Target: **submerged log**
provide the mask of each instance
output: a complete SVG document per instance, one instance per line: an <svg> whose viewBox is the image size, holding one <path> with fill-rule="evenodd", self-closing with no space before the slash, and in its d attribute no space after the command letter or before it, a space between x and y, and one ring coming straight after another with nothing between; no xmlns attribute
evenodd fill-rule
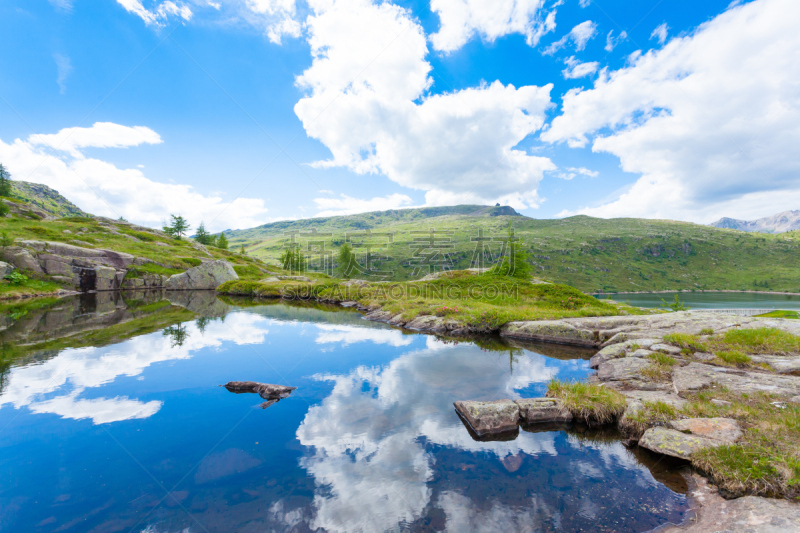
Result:
<svg viewBox="0 0 800 533"><path fill-rule="evenodd" d="M266 400L278 400L287 398L296 387L291 387L280 385L270 384L248 381L231 381L224 385L227 390L236 393L256 393ZM272 404L266 401L262 406L265 408Z"/></svg>

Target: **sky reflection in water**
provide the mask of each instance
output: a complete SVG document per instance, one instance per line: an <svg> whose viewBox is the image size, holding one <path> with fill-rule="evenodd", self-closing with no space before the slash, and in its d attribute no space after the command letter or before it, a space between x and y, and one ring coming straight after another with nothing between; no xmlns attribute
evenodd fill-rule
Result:
<svg viewBox="0 0 800 533"><path fill-rule="evenodd" d="M414 335L362 320L357 313L330 313L280 304L233 311L223 318L191 323L99 348L71 348L17 359L3 378L0 399L0 521L1 531L304 531L320 529L330 531L646 531L667 521L680 521L687 505L679 484L663 485L644 464L650 457L627 450L615 436L580 429L521 432L515 440L482 442L473 440L451 407L456 399L490 399L541 395L550 378L579 379L590 373L585 359L565 359L565 350L551 348L550 357L530 350L487 351L471 343L445 343L431 336ZM230 380L249 380L298 386L292 395L263 411L258 395L232 394L217 386Z"/></svg>

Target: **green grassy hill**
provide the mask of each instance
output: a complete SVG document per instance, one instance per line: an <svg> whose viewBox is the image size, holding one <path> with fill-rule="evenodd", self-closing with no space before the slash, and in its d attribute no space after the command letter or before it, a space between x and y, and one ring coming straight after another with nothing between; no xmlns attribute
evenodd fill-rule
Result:
<svg viewBox="0 0 800 533"><path fill-rule="evenodd" d="M235 250L244 244L248 254L276 265L280 254L286 247L291 232L305 232L294 237L305 251L310 241L316 250L321 240L334 259L345 239L372 244L373 268L392 273L384 279L405 280L419 277L413 255L419 251L414 239L422 239L430 229L453 233L437 243L453 247L440 250L447 253L451 269L463 269L475 266L476 243L470 240L483 231L485 236L504 237L511 222L539 277L577 287L585 291L719 290L752 290L800 292L800 237L793 232L779 235L756 234L676 221L640 219L602 219L580 216L557 220L539 220L518 215L507 207L457 206L446 208L432 208L388 211L347 216L280 222L246 230L225 232ZM488 243L495 256L500 250L501 242ZM385 235L365 236L367 230L375 234L392 233L391 239ZM366 247L355 249L363 254Z"/></svg>
<svg viewBox="0 0 800 533"><path fill-rule="evenodd" d="M44 185L20 181L11 181L12 197L13 198L32 204L52 215L60 217L75 216L88 216L88 215L56 191Z"/></svg>

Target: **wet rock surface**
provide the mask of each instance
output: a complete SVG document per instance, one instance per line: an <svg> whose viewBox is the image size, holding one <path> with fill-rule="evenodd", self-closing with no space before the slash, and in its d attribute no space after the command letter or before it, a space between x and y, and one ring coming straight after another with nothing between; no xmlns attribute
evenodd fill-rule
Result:
<svg viewBox="0 0 800 533"><path fill-rule="evenodd" d="M454 405L457 412L469 425L478 436L517 431L520 418L520 406L510 400L495 400L493 401L455 401Z"/></svg>

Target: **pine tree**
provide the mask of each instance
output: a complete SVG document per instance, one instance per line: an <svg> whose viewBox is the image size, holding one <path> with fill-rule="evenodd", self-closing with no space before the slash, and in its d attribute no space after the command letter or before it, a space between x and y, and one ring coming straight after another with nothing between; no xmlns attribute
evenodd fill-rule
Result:
<svg viewBox="0 0 800 533"><path fill-rule="evenodd" d="M0 197L9 197L12 195L11 186L11 178L10 174L6 169L2 163L0 163Z"/></svg>
<svg viewBox="0 0 800 533"><path fill-rule="evenodd" d="M194 237L197 242L201 244L206 245L211 244L213 237L209 234L205 228L204 223L202 220L196 231Z"/></svg>
<svg viewBox="0 0 800 533"><path fill-rule="evenodd" d="M171 215L171 224L164 227L164 231L169 234L178 239L179 239L185 234L189 231L190 227L187 220L180 215Z"/></svg>
<svg viewBox="0 0 800 533"><path fill-rule="evenodd" d="M227 238L226 238L224 233L220 233L217 239L216 246L221 249L228 249L228 243Z"/></svg>
<svg viewBox="0 0 800 533"><path fill-rule="evenodd" d="M246 252L245 247L242 243L240 250L240 255L246 255Z"/></svg>
<svg viewBox="0 0 800 533"><path fill-rule="evenodd" d="M351 274L356 262L352 247L349 243L345 242L339 250L338 259L338 272L342 278L348 278Z"/></svg>

